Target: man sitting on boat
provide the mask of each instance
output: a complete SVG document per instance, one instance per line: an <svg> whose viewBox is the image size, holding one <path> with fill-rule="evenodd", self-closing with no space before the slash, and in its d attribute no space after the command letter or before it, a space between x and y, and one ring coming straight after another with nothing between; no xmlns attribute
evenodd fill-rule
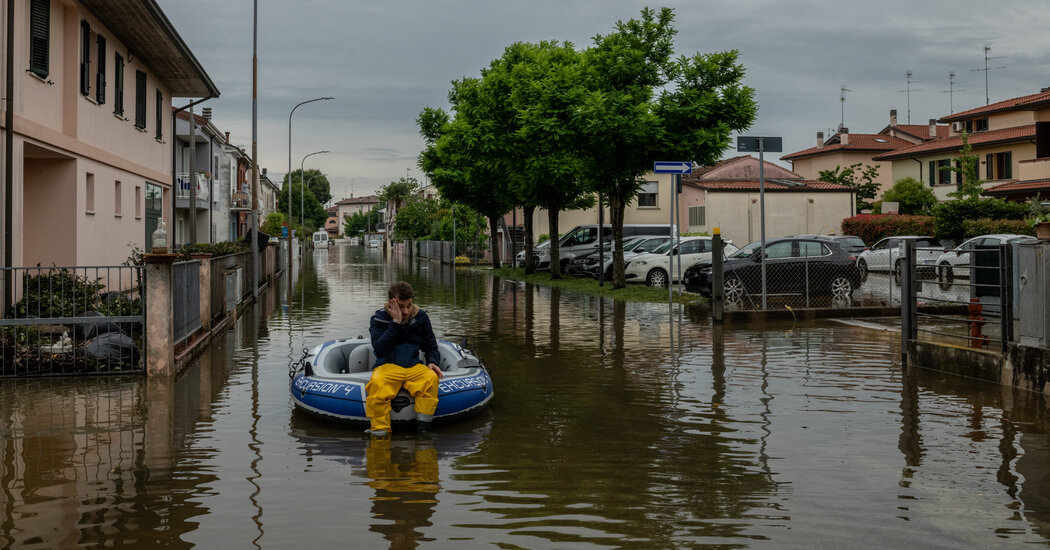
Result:
<svg viewBox="0 0 1050 550"><path fill-rule="evenodd" d="M438 381L443 375L438 365L440 358L437 341L428 314L414 304L414 291L409 283L400 280L388 288L388 300L383 309L377 310L372 316L369 329L373 350L377 359L366 389L366 412L371 424L369 432L374 436L384 436L390 433L391 402L402 386L414 397L418 434L428 430L438 403ZM422 364L419 359L420 350L424 352L427 364Z"/></svg>

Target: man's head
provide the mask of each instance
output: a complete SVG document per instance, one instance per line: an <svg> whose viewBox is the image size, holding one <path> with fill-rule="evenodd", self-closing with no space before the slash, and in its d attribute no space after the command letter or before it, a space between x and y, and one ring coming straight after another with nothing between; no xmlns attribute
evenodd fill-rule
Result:
<svg viewBox="0 0 1050 550"><path fill-rule="evenodd" d="M398 281L389 287L388 292L388 298L396 301L398 307L401 313L402 319L408 319L411 313L414 296L414 291L409 283L402 281Z"/></svg>

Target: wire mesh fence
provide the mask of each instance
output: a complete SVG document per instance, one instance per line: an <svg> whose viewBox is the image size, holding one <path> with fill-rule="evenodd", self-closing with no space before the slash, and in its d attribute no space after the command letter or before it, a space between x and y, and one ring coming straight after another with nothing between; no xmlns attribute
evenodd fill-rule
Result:
<svg viewBox="0 0 1050 550"><path fill-rule="evenodd" d="M0 269L1 288L12 289L12 305L0 320L0 377L44 376L117 373L142 371L144 363L144 280L142 266L90 266L9 268Z"/></svg>

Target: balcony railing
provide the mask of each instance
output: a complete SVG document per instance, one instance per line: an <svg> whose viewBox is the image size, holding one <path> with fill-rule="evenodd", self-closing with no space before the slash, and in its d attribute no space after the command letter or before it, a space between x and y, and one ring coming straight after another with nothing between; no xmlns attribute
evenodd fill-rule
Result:
<svg viewBox="0 0 1050 550"><path fill-rule="evenodd" d="M176 199L191 199L191 179L189 173L178 173L176 176ZM196 174L196 196L199 201L209 201L210 197L210 190L209 179L205 178L203 174Z"/></svg>
<svg viewBox="0 0 1050 550"><path fill-rule="evenodd" d="M250 197L247 193L241 192L235 192L231 198L231 209L238 210L246 210L250 209Z"/></svg>

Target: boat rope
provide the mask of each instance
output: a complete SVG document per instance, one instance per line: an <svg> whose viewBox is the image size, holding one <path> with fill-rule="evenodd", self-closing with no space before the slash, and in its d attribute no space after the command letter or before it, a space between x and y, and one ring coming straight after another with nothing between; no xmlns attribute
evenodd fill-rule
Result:
<svg viewBox="0 0 1050 550"><path fill-rule="evenodd" d="M309 349L304 347L303 353L299 360L291 362L289 365L289 377L294 378L295 374L301 369L302 369L305 363L305 360L309 353Z"/></svg>

